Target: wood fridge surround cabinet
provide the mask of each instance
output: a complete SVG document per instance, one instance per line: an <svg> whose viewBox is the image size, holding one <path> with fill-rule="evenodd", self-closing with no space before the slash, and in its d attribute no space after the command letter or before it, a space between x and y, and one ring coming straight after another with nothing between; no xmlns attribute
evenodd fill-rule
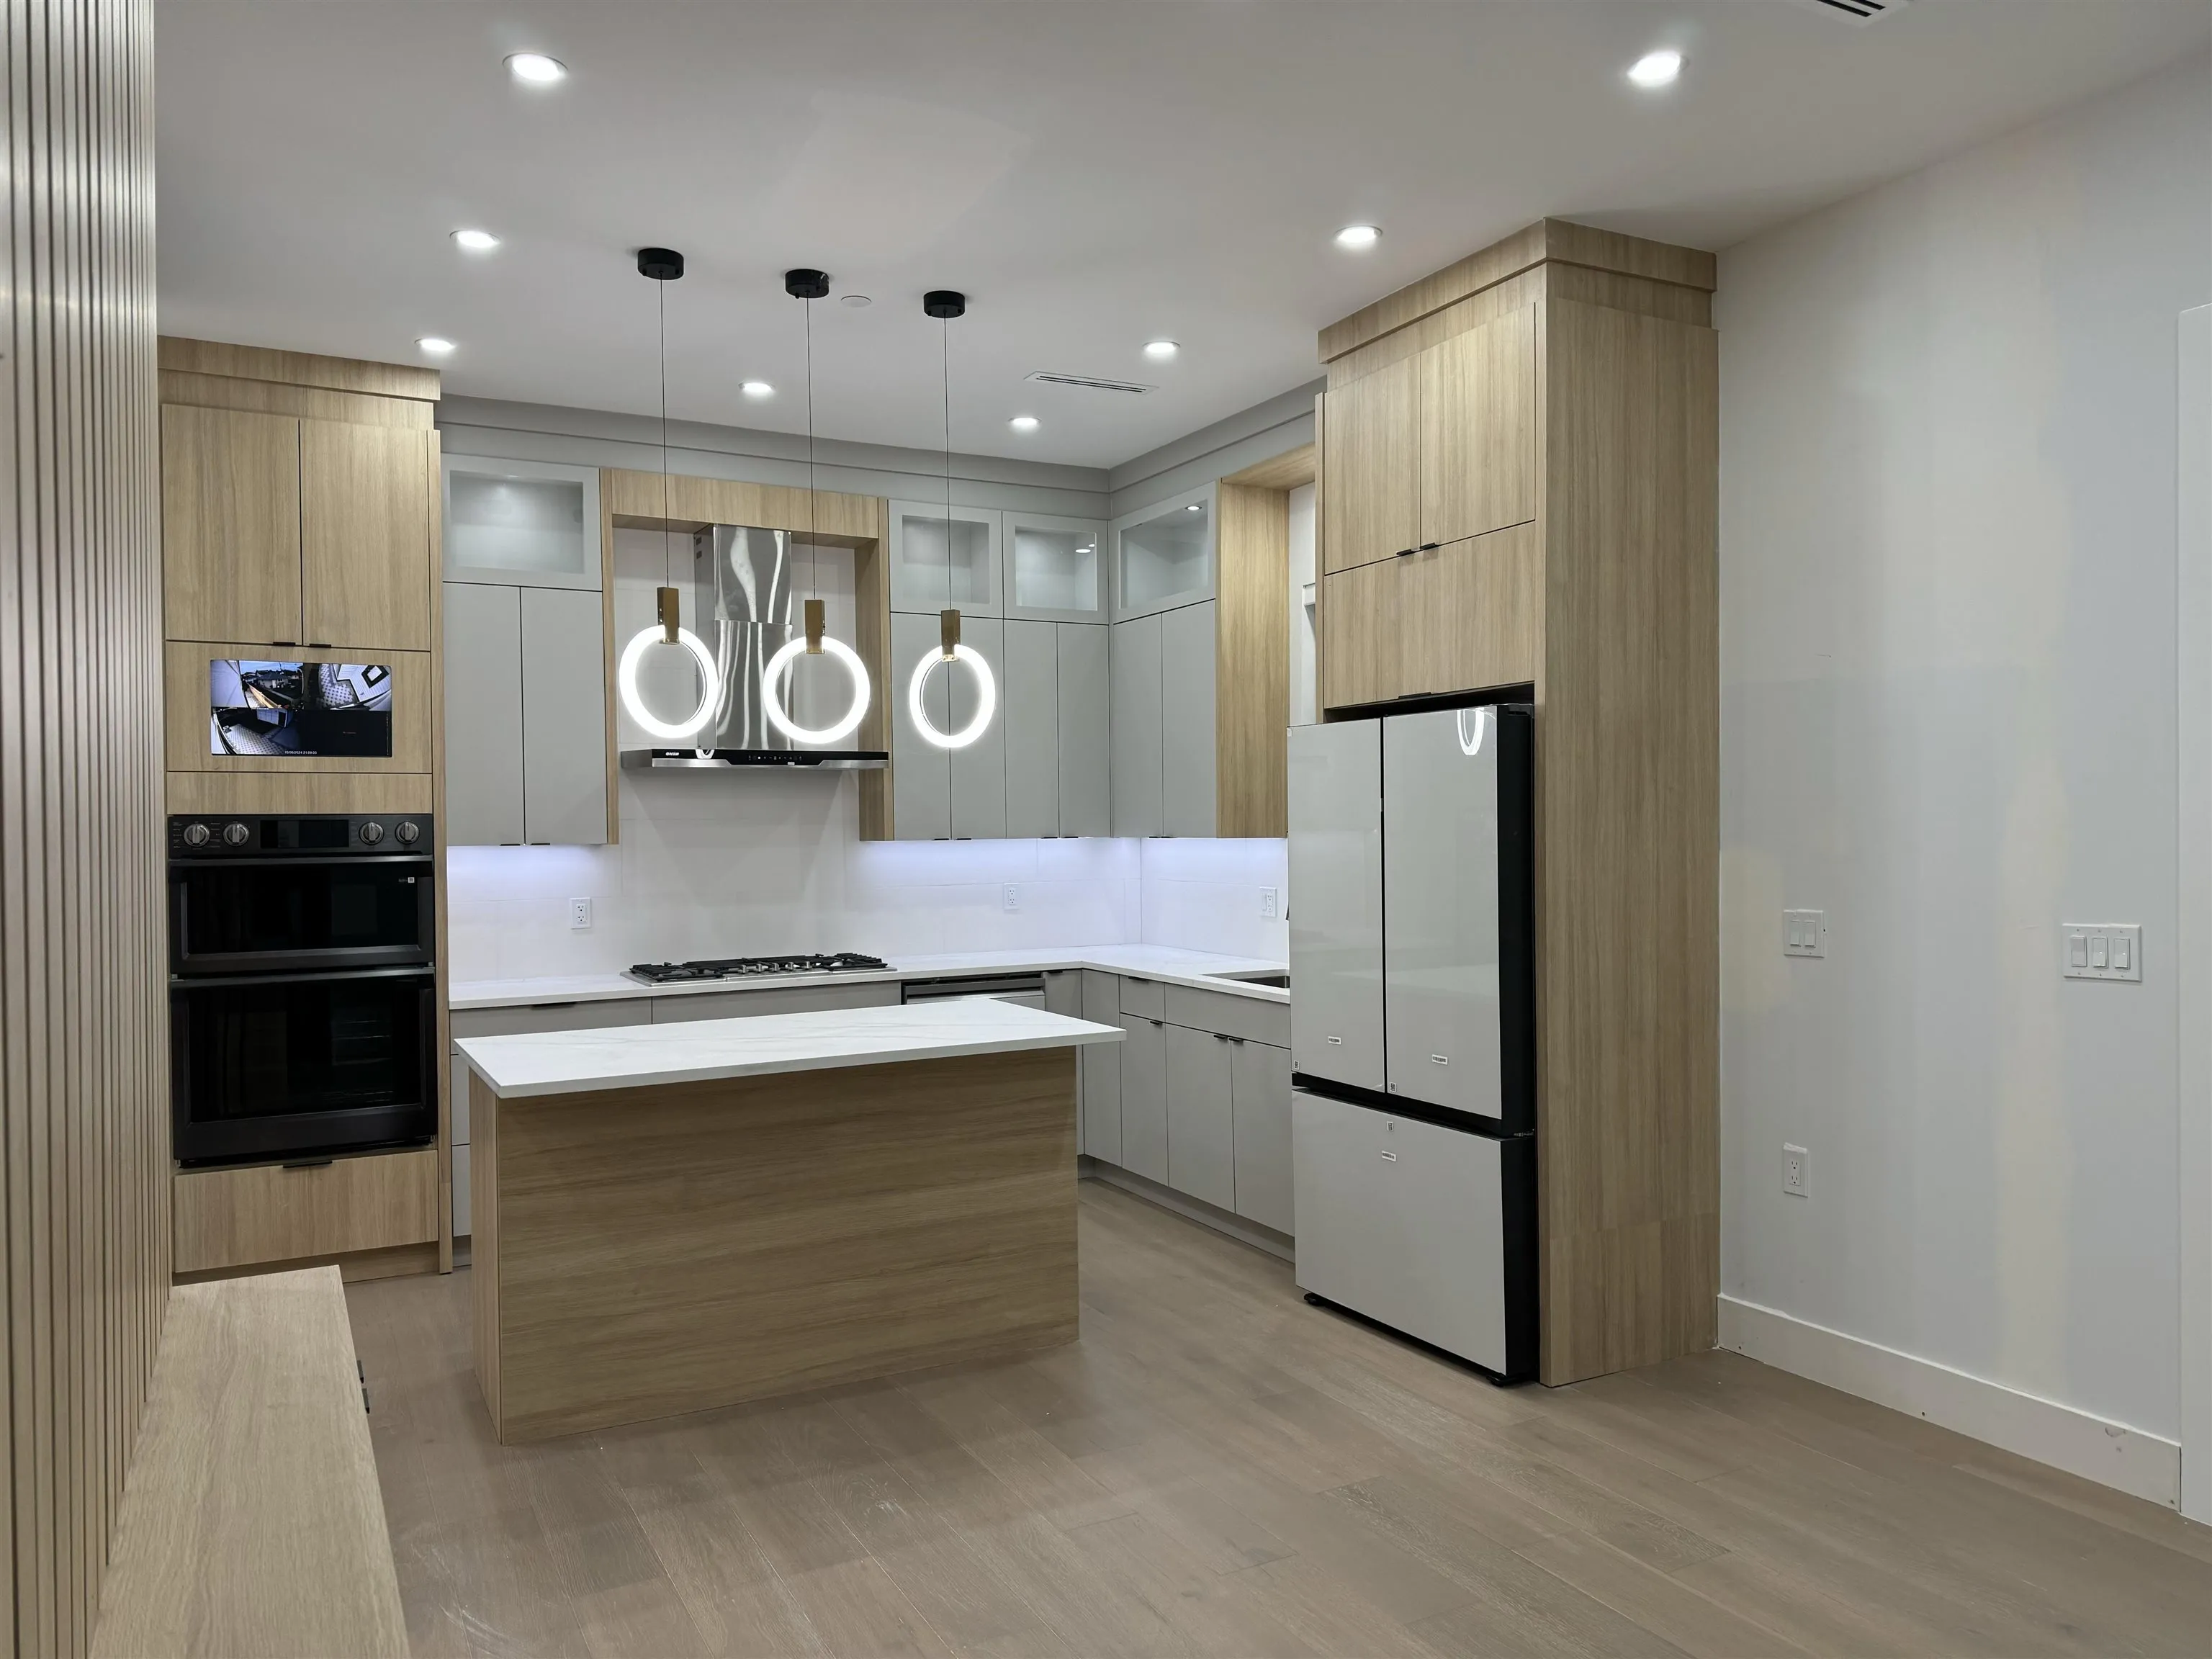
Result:
<svg viewBox="0 0 2212 1659"><path fill-rule="evenodd" d="M680 1413L900 1370L1055 1346L1077 1338L1075 1052L1063 1048L502 1100L472 1074L475 1340L478 1376L498 1438L509 1443ZM750 1258L777 1264L755 1287L737 1267Z"/></svg>
<svg viewBox="0 0 2212 1659"><path fill-rule="evenodd" d="M1329 385L1324 401L1318 645L1323 717L1410 696L1528 684L1537 704L1539 1109L1543 1381L1556 1385L1711 1346L1717 1338L1717 384L1712 255L1547 219L1322 331ZM1526 338L1526 398L1512 395Z"/></svg>
<svg viewBox="0 0 2212 1659"><path fill-rule="evenodd" d="M424 811L444 821L438 404L441 377L431 369L175 337L160 338L166 804L168 812L206 815ZM267 1167L173 1172L175 1274L207 1276L336 1261L349 1277L451 1268L449 1102L441 1086L439 1134L433 1148L339 1160L320 1172ZM222 654L387 663L397 677L393 754L389 759L277 758L208 754L208 659ZM436 902L438 1053L446 1049L447 893L442 834Z"/></svg>
<svg viewBox="0 0 2212 1659"><path fill-rule="evenodd" d="M860 748L888 752L891 745L890 585L887 498L611 467L600 472L605 669L608 844L617 843L619 833L618 692L614 680L621 644L614 636L615 565L613 532L619 528L668 530L687 534L714 523L786 530L827 545L849 547L855 552L855 650L866 665L874 690L870 708L850 742ZM891 792L887 771L859 774L859 834L861 840L893 839Z"/></svg>

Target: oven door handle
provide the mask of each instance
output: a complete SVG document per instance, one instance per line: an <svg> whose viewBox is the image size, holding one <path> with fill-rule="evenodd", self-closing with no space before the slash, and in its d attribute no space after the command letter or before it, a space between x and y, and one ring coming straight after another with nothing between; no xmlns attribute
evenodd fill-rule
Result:
<svg viewBox="0 0 2212 1659"><path fill-rule="evenodd" d="M170 975L169 985L173 991L199 988L216 989L246 986L408 978L434 978L434 965L427 963L398 967L228 975L208 975L189 976Z"/></svg>

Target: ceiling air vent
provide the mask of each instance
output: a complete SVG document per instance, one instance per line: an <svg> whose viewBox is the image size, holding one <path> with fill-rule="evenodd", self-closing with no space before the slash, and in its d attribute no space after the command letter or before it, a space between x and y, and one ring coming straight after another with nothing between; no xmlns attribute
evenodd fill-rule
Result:
<svg viewBox="0 0 2212 1659"><path fill-rule="evenodd" d="M1048 371L1035 371L1025 378L1030 381L1130 394L1146 394L1154 388L1148 386L1106 379Z"/></svg>
<svg viewBox="0 0 2212 1659"><path fill-rule="evenodd" d="M1911 0L1800 0L1800 3L1811 6L1832 16L1858 25L1869 24L1888 15L1903 9Z"/></svg>

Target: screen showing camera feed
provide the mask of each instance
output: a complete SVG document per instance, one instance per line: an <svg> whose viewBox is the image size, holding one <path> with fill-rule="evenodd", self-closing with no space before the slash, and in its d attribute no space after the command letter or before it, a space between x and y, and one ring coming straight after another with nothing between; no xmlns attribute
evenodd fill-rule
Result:
<svg viewBox="0 0 2212 1659"><path fill-rule="evenodd" d="M388 757L392 754L392 674L387 665L211 659L210 663L210 754L232 756Z"/></svg>

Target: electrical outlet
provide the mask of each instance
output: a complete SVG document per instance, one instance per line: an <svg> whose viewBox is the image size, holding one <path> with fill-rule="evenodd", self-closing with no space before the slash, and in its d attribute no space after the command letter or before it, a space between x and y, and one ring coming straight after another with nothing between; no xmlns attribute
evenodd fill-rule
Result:
<svg viewBox="0 0 2212 1659"><path fill-rule="evenodd" d="M590 930L592 926L592 899L588 896L575 896L568 900L569 927L572 931Z"/></svg>
<svg viewBox="0 0 2212 1659"><path fill-rule="evenodd" d="M2142 975L2142 927L2136 924L2062 924L2062 975L2072 978L2141 981Z"/></svg>
<svg viewBox="0 0 2212 1659"><path fill-rule="evenodd" d="M1785 1143L1783 1151L1783 1190L1788 1194L1809 1198L1811 1189L1810 1152L1803 1146Z"/></svg>
<svg viewBox="0 0 2212 1659"><path fill-rule="evenodd" d="M1002 908L1006 913L1018 912L1021 907L1021 895L1019 884L1015 883L1003 884Z"/></svg>
<svg viewBox="0 0 2212 1659"><path fill-rule="evenodd" d="M1784 911L1784 955L1791 957L1818 957L1825 956L1826 929L1825 912L1820 910L1790 909Z"/></svg>
<svg viewBox="0 0 2212 1659"><path fill-rule="evenodd" d="M1272 921L1277 919L1279 913L1279 890L1273 887L1265 887L1261 890L1260 912L1261 919Z"/></svg>

